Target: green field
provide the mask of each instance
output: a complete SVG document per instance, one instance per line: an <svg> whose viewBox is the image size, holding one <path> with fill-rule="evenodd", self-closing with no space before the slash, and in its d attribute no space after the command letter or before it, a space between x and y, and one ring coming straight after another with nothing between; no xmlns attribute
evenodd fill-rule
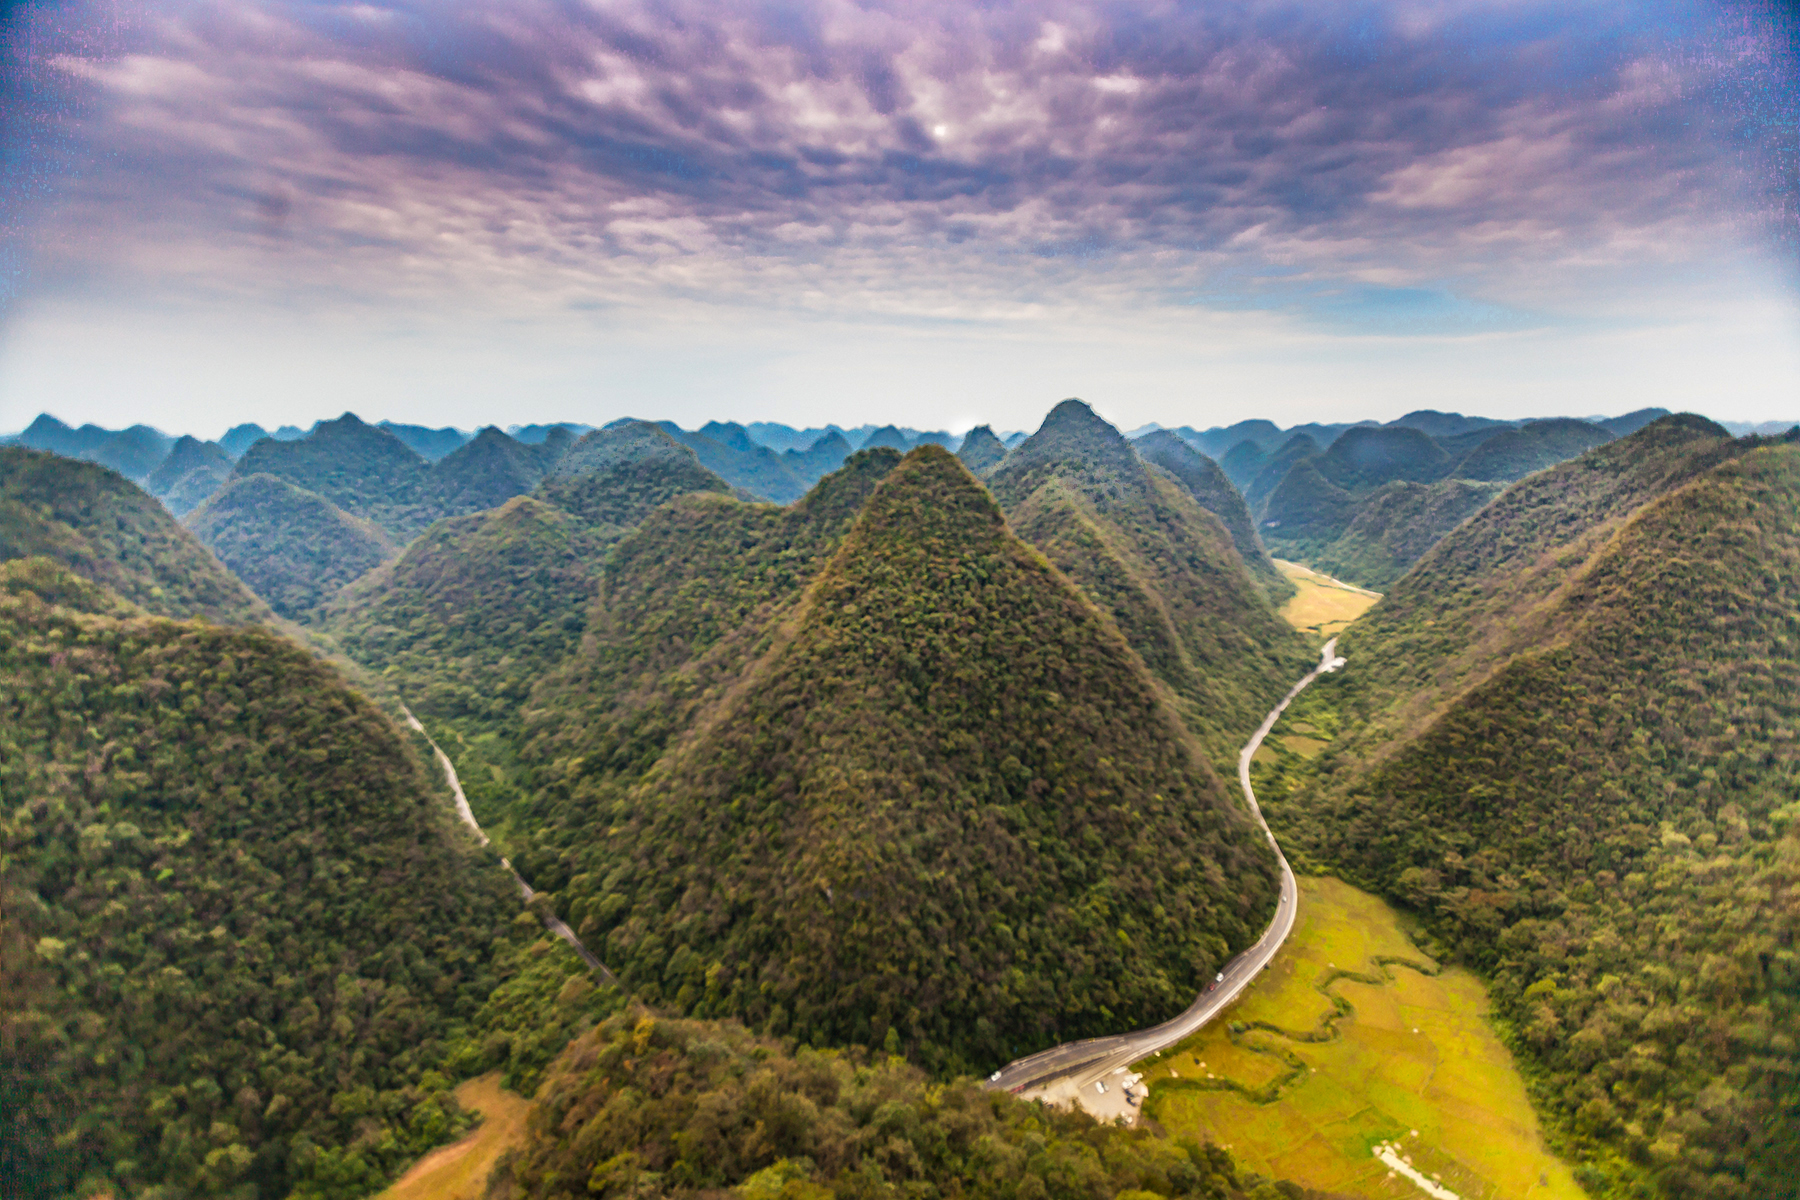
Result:
<svg viewBox="0 0 1800 1200"><path fill-rule="evenodd" d="M1334 878L1303 878L1297 927L1269 970L1220 1020L1182 1044L1140 1065L1153 1091L1145 1110L1173 1136L1208 1138L1226 1147L1249 1169L1316 1188L1365 1197L1418 1197L1425 1193L1375 1160L1372 1148L1395 1139L1416 1168L1467 1200L1584 1197L1567 1167L1547 1150L1511 1057L1488 1022L1485 990L1474 976L1455 967L1441 970L1411 943L1387 904Z"/></svg>

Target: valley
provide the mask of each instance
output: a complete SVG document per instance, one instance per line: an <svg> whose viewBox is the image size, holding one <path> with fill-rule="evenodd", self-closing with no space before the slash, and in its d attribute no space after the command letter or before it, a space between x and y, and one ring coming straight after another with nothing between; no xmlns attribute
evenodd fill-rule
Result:
<svg viewBox="0 0 1800 1200"><path fill-rule="evenodd" d="M1792 849L1797 446L1677 414L1632 424L1493 422L1423 413L1389 425L1121 432L1072 399L1028 435L827 429L800 447L723 422L692 432L658 421L450 437L345 418L238 448L188 439L136 467L161 500L102 464L17 445L0 447L0 783L6 844L6 1035L34 1066L8 1076L11 1169L34 1198L114 1192L341 1200L390 1195L559 1196L572 1171L603 1196L732 1189L820 1200L874 1177L1032 1190L1084 1160L1093 1195L1234 1196L1264 1186L1373 1197L1425 1194L1400 1168L1460 1197L1752 1193L1779 1176L1789 1063ZM971 1130L1000 1147L1062 1147L981 1159Z"/></svg>

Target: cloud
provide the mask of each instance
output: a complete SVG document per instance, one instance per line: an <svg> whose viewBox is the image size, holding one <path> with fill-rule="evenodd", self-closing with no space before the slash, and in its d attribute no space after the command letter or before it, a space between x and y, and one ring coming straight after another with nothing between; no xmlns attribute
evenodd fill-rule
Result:
<svg viewBox="0 0 1800 1200"><path fill-rule="evenodd" d="M1420 5L1342 10L1053 4L979 9L959 4L597 4L480 1L457 5L192 4L145 15L120 54L60 53L54 64L89 90L88 166L42 240L65 247L46 271L108 271L225 294L419 299L468 292L564 304L672 294L728 303L925 313L1065 302L1087 291L1143 303L1249 261L1293 267L1318 281L1432 287L1446 280L1498 302L1540 300L1544 278L1689 262L1732 246L1762 247L1793 215L1793 190L1722 132L1781 64L1773 42L1717 37L1717 53L1700 61L1602 9Z"/></svg>

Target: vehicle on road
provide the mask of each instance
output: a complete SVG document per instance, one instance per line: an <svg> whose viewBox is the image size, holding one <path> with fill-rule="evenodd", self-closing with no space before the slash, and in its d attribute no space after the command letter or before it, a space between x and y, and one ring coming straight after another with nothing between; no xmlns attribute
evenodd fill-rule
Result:
<svg viewBox="0 0 1800 1200"><path fill-rule="evenodd" d="M1213 981L1209 983L1206 990L1210 992L1214 991L1223 981L1224 977L1222 973L1218 973Z"/></svg>

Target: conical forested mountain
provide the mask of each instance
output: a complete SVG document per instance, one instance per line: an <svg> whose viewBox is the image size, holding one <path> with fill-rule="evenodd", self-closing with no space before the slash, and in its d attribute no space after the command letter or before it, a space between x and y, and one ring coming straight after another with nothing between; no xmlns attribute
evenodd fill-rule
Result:
<svg viewBox="0 0 1800 1200"><path fill-rule="evenodd" d="M572 514L604 540L614 539L640 522L653 509L675 496L693 492L730 493L731 485L701 465L694 452L653 423L623 422L586 434L563 455L536 490L537 497Z"/></svg>
<svg viewBox="0 0 1800 1200"><path fill-rule="evenodd" d="M1504 431L1483 441L1456 464L1455 475L1465 479L1512 481L1561 462L1612 439L1616 435L1610 430L1585 421L1556 419L1530 422L1518 429Z"/></svg>
<svg viewBox="0 0 1800 1200"><path fill-rule="evenodd" d="M349 514L323 497L264 473L235 479L188 515L184 524L240 578L280 615L297 620L305 618L347 583L398 554L393 541L377 525Z"/></svg>
<svg viewBox="0 0 1800 1200"><path fill-rule="evenodd" d="M311 654L266 630L113 615L123 602L44 561L0 565L0 843L6 866L0 876L0 1168L7 1197L366 1195L401 1165L457 1132L442 1068L448 1042L499 981L495 960L518 909L503 874L482 864L452 829L448 806L388 720Z"/></svg>
<svg viewBox="0 0 1800 1200"><path fill-rule="evenodd" d="M1348 525L1334 539L1309 552L1308 561L1314 568L1364 587L1383 589L1401 576L1441 538L1488 503L1505 488L1505 483L1452 478L1429 484L1402 482L1387 484L1354 506Z"/></svg>
<svg viewBox="0 0 1800 1200"><path fill-rule="evenodd" d="M332 603L325 623L355 660L385 672L409 705L421 715L449 720L471 718L490 727L513 726L534 682L571 652L580 640L606 542L584 521L534 497L517 497L495 510L438 522L412 543L397 561L357 582Z"/></svg>
<svg viewBox="0 0 1800 1200"><path fill-rule="evenodd" d="M1294 466L1301 461L1317 457L1321 452L1317 441L1308 434L1300 433L1289 438L1272 454L1267 457L1243 490L1247 504L1254 516L1259 516L1267 499Z"/></svg>
<svg viewBox="0 0 1800 1200"><path fill-rule="evenodd" d="M1268 456L1256 442L1245 438L1229 449L1218 461L1220 468L1240 491L1247 489L1268 461Z"/></svg>
<svg viewBox="0 0 1800 1200"><path fill-rule="evenodd" d="M1452 467L1452 459L1430 436L1418 429L1402 425L1384 426L1360 426L1345 430L1319 457L1315 465L1323 477L1339 487L1360 495L1393 481L1429 482L1443 477Z"/></svg>
<svg viewBox="0 0 1800 1200"><path fill-rule="evenodd" d="M1133 443L1142 458L1172 474L1203 508L1218 518L1225 527L1247 568L1273 602L1279 604L1295 593L1293 585L1276 569L1258 535L1241 493L1217 464L1170 430L1153 432Z"/></svg>
<svg viewBox="0 0 1800 1200"><path fill-rule="evenodd" d="M968 432L957 452L957 456L971 472L980 477L998 465L1007 453L1006 447L987 424L974 427Z"/></svg>
<svg viewBox="0 0 1800 1200"><path fill-rule="evenodd" d="M896 451L860 451L793 506L781 508L703 492L683 496L649 514L640 528L620 542L604 564L588 643L535 691L526 756L542 764L555 813L548 810L551 843L563 845L580 836L579 822L598 794L637 778L687 728L710 691L741 675L766 632L798 603L808 583L826 563L879 481L901 460ZM570 796L577 816L560 806Z"/></svg>
<svg viewBox="0 0 1800 1200"><path fill-rule="evenodd" d="M144 482L143 486L163 501L173 514L181 518L223 486L233 471L233 460L219 444L184 436L177 440L166 458Z"/></svg>
<svg viewBox="0 0 1800 1200"><path fill-rule="evenodd" d="M1113 619L1152 671L1172 689L1185 718L1222 763L1305 668L1309 653L1301 637L1282 621L1248 572L1224 525L1167 474L1144 463L1119 433L1078 400L1060 403L1037 433L1016 448L988 481L1015 531L1046 554Z"/></svg>
<svg viewBox="0 0 1800 1200"><path fill-rule="evenodd" d="M1539 1095L1561 1137L1589 1163L1595 1191L1752 1198L1791 1192L1797 1055L1789 1030L1800 1016L1792 897L1800 883L1800 755L1792 732L1800 720L1800 443L1733 439L1698 417L1671 417L1517 484L1438 545L1341 643L1357 669L1329 679L1303 703L1303 719L1343 731L1313 768L1287 762L1263 802L1286 844L1421 911L1437 939L1489 975L1497 1006L1543 1083Z"/></svg>
<svg viewBox="0 0 1800 1200"><path fill-rule="evenodd" d="M609 826L582 863L591 888L574 906L634 988L685 1011L733 1016L813 1042L880 1044L892 1028L901 1043L941 1068L999 1064L1018 1050L1158 1019L1183 1008L1205 976L1258 934L1274 902L1274 860L1117 628L1037 552L1013 536L990 496L946 450L922 446L882 481L826 567L786 619L755 647L751 668L717 695L692 733L598 818Z"/></svg>
<svg viewBox="0 0 1800 1200"><path fill-rule="evenodd" d="M270 617L269 610L157 501L134 484L105 467L17 447L0 447L0 560L39 556L54 560L83 577L103 585L151 614L234 623L262 621Z"/></svg>
<svg viewBox="0 0 1800 1200"><path fill-rule="evenodd" d="M424 459L393 434L363 422L348 412L337 420L321 422L305 436L288 442L268 437L251 445L237 463L235 478L267 473L305 490L315 492L354 516L370 520L399 541L407 540L429 523L432 514L426 502L430 468Z"/></svg>
<svg viewBox="0 0 1800 1200"><path fill-rule="evenodd" d="M491 425L480 430L474 438L445 454L432 466L425 492L426 501L434 518L453 517L498 507L514 496L530 493L553 467L567 443L562 440L537 446L522 444Z"/></svg>
<svg viewBox="0 0 1800 1200"><path fill-rule="evenodd" d="M1259 530L1265 541L1284 557L1306 559L1337 538L1346 530L1356 511L1356 497L1323 474L1320 466L1322 458L1303 458L1292 466L1263 503Z"/></svg>

